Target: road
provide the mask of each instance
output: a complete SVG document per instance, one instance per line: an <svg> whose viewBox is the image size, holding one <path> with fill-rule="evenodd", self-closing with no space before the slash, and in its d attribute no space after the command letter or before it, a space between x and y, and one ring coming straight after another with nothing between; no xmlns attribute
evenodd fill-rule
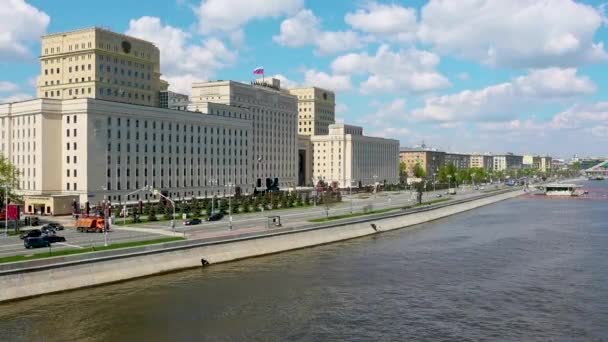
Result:
<svg viewBox="0 0 608 342"><path fill-rule="evenodd" d="M165 221L124 226L112 226L112 230L107 235L108 243L138 241L162 238L168 236L182 236L190 239L207 237L226 236L246 231L267 230L268 216L280 216L283 227L297 226L308 224L311 219L351 213L351 197L344 194L342 202L332 205L327 212L325 206L314 206L302 208L295 208L233 215L232 231L229 227L228 215L222 221L208 222L193 226L182 226L182 220L176 220L176 227L175 232L171 229L169 221ZM370 210L378 210L388 208L397 208L415 204L414 196L409 190L400 192L383 192L376 195L365 193L352 195L352 212L362 212L366 206ZM94 246L103 246L105 242L105 234L93 233L80 233L69 227L73 225L73 219L69 217L52 218L52 220L62 222L67 228L57 234L66 237L66 243L54 243L52 247L55 250L70 248L84 248ZM0 237L0 256L25 255L45 252L49 249L24 249L22 240L15 236L10 237ZM448 197L455 199L462 199L480 194L480 192L469 189L463 190L459 189L458 194ZM438 199L437 194L447 197L442 191L424 193L423 201L426 202Z"/></svg>

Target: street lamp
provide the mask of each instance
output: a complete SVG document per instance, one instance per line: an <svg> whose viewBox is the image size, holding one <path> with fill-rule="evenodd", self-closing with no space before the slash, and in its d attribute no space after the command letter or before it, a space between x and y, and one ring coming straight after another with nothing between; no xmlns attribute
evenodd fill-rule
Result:
<svg viewBox="0 0 608 342"><path fill-rule="evenodd" d="M107 193L105 193L108 189L104 186L102 186L102 190L104 191L103 210L104 216L104 246L107 247L108 245L107 237L107 233L109 226L109 217L108 208Z"/></svg>
<svg viewBox="0 0 608 342"><path fill-rule="evenodd" d="M374 198L376 198L377 194L377 180L378 176L377 175L373 175L374 183Z"/></svg>
<svg viewBox="0 0 608 342"><path fill-rule="evenodd" d="M230 189L234 188L234 184L230 183L229 183L224 186L227 187L228 187L229 191L228 198L229 196L229 229L232 230L232 215L231 204L232 190Z"/></svg>
<svg viewBox="0 0 608 342"><path fill-rule="evenodd" d="M437 191L436 190L436 173L433 173L433 192Z"/></svg>
<svg viewBox="0 0 608 342"><path fill-rule="evenodd" d="M127 203L127 198L131 195L147 189L145 187L141 189L138 189L125 195L125 201L123 207L123 225L126 225L126 219L127 211L126 207Z"/></svg>
<svg viewBox="0 0 608 342"><path fill-rule="evenodd" d="M209 180L209 184L212 185L212 200L211 198L212 204L212 209L211 214L215 213L214 212L214 206L215 190L213 187L213 185L217 185L219 184L219 180L217 179L211 179L213 180Z"/></svg>
<svg viewBox="0 0 608 342"><path fill-rule="evenodd" d="M315 208L316 206L316 201L317 195L315 179L313 176L312 179L313 188L315 196L313 196L313 201Z"/></svg>
<svg viewBox="0 0 608 342"><path fill-rule="evenodd" d="M8 237L8 196L9 198L8 191L8 184L9 183L5 184L5 225L5 236Z"/></svg>
<svg viewBox="0 0 608 342"><path fill-rule="evenodd" d="M448 181L449 179L449 184L448 191L452 190L451 189L451 181L452 175L447 175Z"/></svg>
<svg viewBox="0 0 608 342"><path fill-rule="evenodd" d="M173 231L174 235L175 233L175 222L176 209L174 201L168 197L163 195L158 189L152 188L154 187L147 185L149 186L145 186L142 190L150 192L155 196L159 196L163 198L171 203L173 209L173 213L171 223L171 227Z"/></svg>

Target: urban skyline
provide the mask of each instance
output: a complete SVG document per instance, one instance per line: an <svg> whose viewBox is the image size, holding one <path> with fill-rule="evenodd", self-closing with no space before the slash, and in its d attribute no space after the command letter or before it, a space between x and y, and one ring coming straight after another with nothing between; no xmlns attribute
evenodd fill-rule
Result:
<svg viewBox="0 0 608 342"><path fill-rule="evenodd" d="M247 80L255 66L264 65L268 77L276 76L287 87L313 85L334 90L339 100L336 106L337 120L364 126L369 134L400 139L401 146L411 146L425 140L444 150L471 151L511 151L521 154L533 152L565 158L574 155L600 155L608 138L606 92L606 78L600 76L608 55L603 47L607 34L603 9L599 1L556 0L544 7L532 1L517 5L491 3L483 10L463 1L459 10L473 12L486 19L486 27L465 40L469 23L464 19L452 21L451 28L438 22L450 15L446 10L447 3L439 1L417 2L411 7L388 2L344 3L325 4L319 1L290 0L275 4L261 2L253 9L224 1L176 1L168 5L152 1L144 13L139 5L120 3L121 11L116 11L112 1L88 5L79 16L68 15L69 2L10 0L0 27L11 37L0 45L0 103L35 97L35 84L39 69L36 57L40 52L39 37L47 33L66 31L101 23L113 30L153 41L160 49L163 75L177 92L189 92L191 82L218 79ZM505 18L527 10L543 18L521 25L499 20L491 21L491 12L501 12ZM559 15L566 11L583 18L575 23L564 22ZM528 37L520 47L512 40L518 37ZM538 25L556 28L551 32Z"/></svg>

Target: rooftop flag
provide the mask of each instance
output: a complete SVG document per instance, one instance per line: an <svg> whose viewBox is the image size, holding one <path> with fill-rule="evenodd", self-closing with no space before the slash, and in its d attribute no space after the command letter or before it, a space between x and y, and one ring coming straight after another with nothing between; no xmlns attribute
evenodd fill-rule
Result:
<svg viewBox="0 0 608 342"><path fill-rule="evenodd" d="M264 67L258 67L254 69L253 72L254 75L263 75L264 73Z"/></svg>

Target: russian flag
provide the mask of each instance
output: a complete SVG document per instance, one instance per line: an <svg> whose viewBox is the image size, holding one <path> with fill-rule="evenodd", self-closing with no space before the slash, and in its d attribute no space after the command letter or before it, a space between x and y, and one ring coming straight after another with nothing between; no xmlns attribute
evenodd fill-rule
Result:
<svg viewBox="0 0 608 342"><path fill-rule="evenodd" d="M264 73L264 67L258 67L254 69L253 72L254 75L263 75Z"/></svg>

